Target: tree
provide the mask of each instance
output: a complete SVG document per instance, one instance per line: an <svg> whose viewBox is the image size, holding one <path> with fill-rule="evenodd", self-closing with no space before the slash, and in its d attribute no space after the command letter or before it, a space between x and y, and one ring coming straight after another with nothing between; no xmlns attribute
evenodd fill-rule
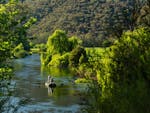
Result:
<svg viewBox="0 0 150 113"><path fill-rule="evenodd" d="M104 26L107 31L109 34L114 36L121 37L122 33L125 31L129 30L133 31L138 25L137 22L138 18L140 15L140 11L143 6L147 3L147 0L134 0L130 1L130 0L128 1L124 1L120 2L119 0L117 3L116 1L114 7L113 4L110 8L111 11L106 15L107 17L107 21L105 23L109 24L105 26Z"/></svg>
<svg viewBox="0 0 150 113"><path fill-rule="evenodd" d="M148 2L143 6L142 7L140 11L140 14L137 20L137 24L143 26L150 27L150 1L146 1Z"/></svg>
<svg viewBox="0 0 150 113"><path fill-rule="evenodd" d="M47 49L46 53L41 55L41 60L42 64L47 65L47 66L54 65L55 63L55 67L57 65L59 67L63 67L64 65L64 67L68 66L69 62L68 60L70 52L76 48L83 43L82 42L79 38L78 38L75 36L73 36L69 38L68 37L66 32L62 30L56 30L52 35L48 37L47 45ZM75 51L75 54L78 54L78 50L78 48L76 53ZM83 54L81 53L79 53L79 54ZM80 60L83 61L83 59ZM80 49L79 51L80 52Z"/></svg>
<svg viewBox="0 0 150 113"><path fill-rule="evenodd" d="M7 67L7 62L9 58L10 60L11 54L11 53L15 47L16 46L21 43L22 43L25 49L28 50L29 50L29 46L28 41L26 37L26 30L37 20L34 18L29 18L31 19L26 18L24 13L23 8L21 11L21 7L17 2L17 0L10 0L8 3L4 4L0 4L0 38L0 68ZM4 74L2 73L1 73L2 75Z"/></svg>
<svg viewBox="0 0 150 113"><path fill-rule="evenodd" d="M89 88L90 93L90 97L92 101L91 103L92 111L95 111L95 113L100 112L111 113L109 112L118 113L136 113L134 112L143 113L149 113L150 109L149 99L150 99L150 65L150 29L148 28L139 28L132 31L128 31L123 34L119 39L115 41L114 45L111 46L106 52L104 57L99 59L99 60L100 61L95 63L94 67L97 71L97 77L98 81L94 81L91 85L90 90ZM95 103L92 102L95 101Z"/></svg>
<svg viewBox="0 0 150 113"><path fill-rule="evenodd" d="M64 52L68 52L69 51L69 47L68 44L69 46L68 39L68 38L65 32L61 30L57 30L48 38L47 45L47 49L48 47L47 52L53 55L54 54L63 54Z"/></svg>

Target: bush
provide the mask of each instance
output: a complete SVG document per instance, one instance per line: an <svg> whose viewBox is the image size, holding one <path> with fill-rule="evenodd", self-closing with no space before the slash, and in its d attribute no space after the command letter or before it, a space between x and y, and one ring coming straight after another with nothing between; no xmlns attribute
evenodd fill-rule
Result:
<svg viewBox="0 0 150 113"><path fill-rule="evenodd" d="M69 65L72 66L77 67L79 64L80 62L80 64L86 62L87 62L86 52L84 48L79 46L77 47L71 51L69 59Z"/></svg>
<svg viewBox="0 0 150 113"><path fill-rule="evenodd" d="M40 55L41 64L44 66L45 64L45 66L48 65L48 64L51 60L52 59L52 55L48 54L48 55L44 52L43 51Z"/></svg>
<svg viewBox="0 0 150 113"><path fill-rule="evenodd" d="M40 52L46 52L46 44L42 43L41 44L37 44L33 47L40 50L38 51Z"/></svg>
<svg viewBox="0 0 150 113"><path fill-rule="evenodd" d="M3 80L7 80L11 79L11 78L13 74L13 69L8 66L6 67L0 67L0 81Z"/></svg>
<svg viewBox="0 0 150 113"><path fill-rule="evenodd" d="M24 50L21 50L15 53L14 54L15 58L23 58L27 56L28 54L28 52Z"/></svg>
<svg viewBox="0 0 150 113"><path fill-rule="evenodd" d="M48 66L51 66L58 67L60 64L59 58L62 56L60 54L56 54L52 56L50 62L49 61Z"/></svg>
<svg viewBox="0 0 150 113"><path fill-rule="evenodd" d="M68 67L69 63L69 59L68 61L70 53L66 53L59 58L60 63L59 67Z"/></svg>
<svg viewBox="0 0 150 113"><path fill-rule="evenodd" d="M61 67L68 67L69 63L68 59L69 57L69 53L65 53L65 54L61 56L60 54L56 54L52 56L51 60L48 65L48 66Z"/></svg>
<svg viewBox="0 0 150 113"><path fill-rule="evenodd" d="M22 58L28 55L28 52L25 50L24 49L23 44L21 42L19 45L14 48L13 52L12 52L14 57L17 58Z"/></svg>
<svg viewBox="0 0 150 113"><path fill-rule="evenodd" d="M91 81L85 78L77 78L79 79L75 80L75 84L76 82L77 84L80 83L90 83Z"/></svg>
<svg viewBox="0 0 150 113"><path fill-rule="evenodd" d="M71 50L82 44L82 40L77 37L73 36L72 37L68 39L69 43L70 48L69 46L70 50L71 51L73 51Z"/></svg>

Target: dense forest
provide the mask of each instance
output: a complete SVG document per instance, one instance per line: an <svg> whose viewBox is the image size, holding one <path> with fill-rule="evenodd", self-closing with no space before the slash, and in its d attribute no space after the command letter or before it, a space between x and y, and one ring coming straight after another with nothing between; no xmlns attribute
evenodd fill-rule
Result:
<svg viewBox="0 0 150 113"><path fill-rule="evenodd" d="M29 30L28 35L30 38L34 38L36 41L36 43L46 42L47 41L47 37L57 29L62 29L68 33L68 35L75 35L79 37L83 40L84 40L83 44L88 47L93 46L102 46L104 40L107 39L111 42L111 39L113 35L121 36L122 32L128 30L133 30L134 28L138 23L136 23L137 19L140 14L140 10L144 3L144 1L134 0L80 0L42 0L27 0L23 2L23 6L28 7L28 10L30 15L36 17L38 20L36 24L32 26Z"/></svg>
<svg viewBox="0 0 150 113"><path fill-rule="evenodd" d="M31 54L35 51L40 54L41 66L49 68L51 67L64 68L68 68L75 73L78 79L75 82L76 84L81 83L88 83L88 89L85 95L86 97L86 106L84 111L91 113L146 113L150 112L150 56L150 2L147 0L19 0L4 0L0 2L0 77L0 86L2 86L9 90L8 86L13 74L13 67L11 63L12 59L22 58ZM0 111L3 111L3 105L8 99L3 97L0 101ZM8 96L12 94L5 94L0 87L0 96Z"/></svg>

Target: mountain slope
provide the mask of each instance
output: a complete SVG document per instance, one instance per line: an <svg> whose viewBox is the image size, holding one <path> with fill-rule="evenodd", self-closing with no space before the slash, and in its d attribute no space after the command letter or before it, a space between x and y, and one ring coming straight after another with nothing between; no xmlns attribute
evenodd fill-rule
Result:
<svg viewBox="0 0 150 113"><path fill-rule="evenodd" d="M130 25L131 21L133 23L131 18L132 12L134 8L135 0L132 1L128 0L75 0L35 0L29 1L31 0L26 0L23 4L28 6L30 10L30 14L35 17L39 19L38 20L37 24L31 27L28 32L29 37L35 37L39 40L36 40L37 43L46 42L49 35L57 29L61 29L66 31L70 35L76 35L81 38L84 42L85 47L86 46L99 46L102 44L103 40L109 37L114 34L119 35L123 32L123 28L125 30L130 29L129 23Z"/></svg>

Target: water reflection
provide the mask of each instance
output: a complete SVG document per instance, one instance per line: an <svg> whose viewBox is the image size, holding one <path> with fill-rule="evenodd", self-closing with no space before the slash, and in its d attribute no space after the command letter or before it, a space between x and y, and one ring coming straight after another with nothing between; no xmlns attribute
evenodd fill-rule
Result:
<svg viewBox="0 0 150 113"><path fill-rule="evenodd" d="M12 94L10 104L13 104L14 100L17 107L18 105L16 113L20 113L20 112L24 113L29 112L43 112L62 113L67 112L76 113L76 112L80 113L79 111L81 107L80 102L81 86L78 86L73 82L75 78L74 79L73 73L66 69L62 69L54 68L47 69L43 68L41 70L39 54L38 56L36 54L22 59L18 59L14 61L15 71L15 76L14 80L16 83L16 87L14 93ZM49 74L54 78L56 84L56 88L45 87L45 81L46 81Z"/></svg>
<svg viewBox="0 0 150 113"><path fill-rule="evenodd" d="M73 76L74 75L73 71L72 71L68 68L62 68L50 67L48 68L42 65L41 68L41 76L44 76L49 74L53 76L59 77L68 76Z"/></svg>
<svg viewBox="0 0 150 113"><path fill-rule="evenodd" d="M48 89L48 96L52 96L54 89L55 88L47 87Z"/></svg>

